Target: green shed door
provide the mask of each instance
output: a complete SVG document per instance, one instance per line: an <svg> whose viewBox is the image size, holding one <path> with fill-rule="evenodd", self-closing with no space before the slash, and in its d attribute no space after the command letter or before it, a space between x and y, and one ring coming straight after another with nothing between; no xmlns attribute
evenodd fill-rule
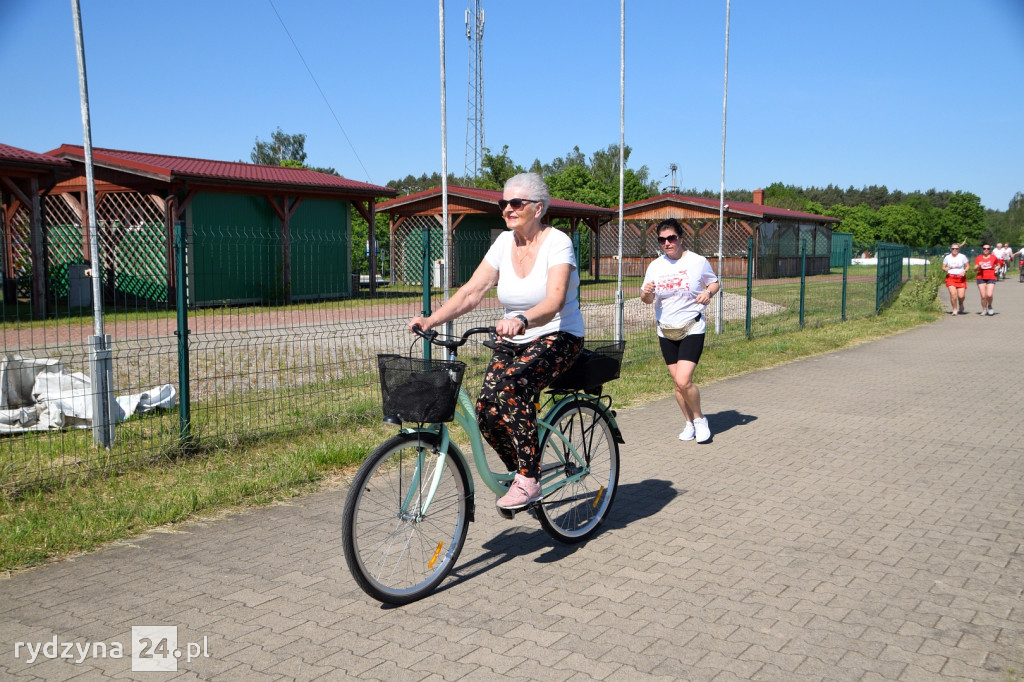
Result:
<svg viewBox="0 0 1024 682"><path fill-rule="evenodd" d="M197 305L273 301L282 299L280 222L265 198L258 196L204 193L196 194L190 205L191 243L192 304Z"/></svg>
<svg viewBox="0 0 1024 682"><path fill-rule="evenodd" d="M323 199L305 199L298 207L290 221L292 299L306 299L337 298L350 295L351 281L349 274L350 263L348 238L349 222L349 206L347 202Z"/></svg>
<svg viewBox="0 0 1024 682"><path fill-rule="evenodd" d="M493 228L505 228L503 220L494 216L480 215L471 215L464 218L459 224L455 231L453 250L455 254L455 285L458 286L468 281L482 260L491 244L491 233Z"/></svg>
<svg viewBox="0 0 1024 682"><path fill-rule="evenodd" d="M261 196L198 193L190 205L194 304L245 303L282 303L288 290L282 258L281 222L265 198ZM293 299L335 298L349 295L350 288L348 243L349 211L347 201L307 199L301 202L290 219L290 292Z"/></svg>

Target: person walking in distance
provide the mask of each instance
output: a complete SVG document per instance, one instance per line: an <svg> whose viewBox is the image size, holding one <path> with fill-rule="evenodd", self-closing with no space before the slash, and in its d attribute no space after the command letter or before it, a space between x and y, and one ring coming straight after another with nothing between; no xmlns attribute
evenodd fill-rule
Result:
<svg viewBox="0 0 1024 682"><path fill-rule="evenodd" d="M945 281L950 297L952 315L956 316L965 312L964 307L966 288L966 271L969 264L968 258L960 252L960 245L955 243L950 246L951 251L943 258L942 269L947 272Z"/></svg>
<svg viewBox="0 0 1024 682"><path fill-rule="evenodd" d="M996 266L996 278L997 280L1005 278L1005 260L1003 250L1003 244L998 242L996 246L991 252L996 258L1003 262Z"/></svg>
<svg viewBox="0 0 1024 682"><path fill-rule="evenodd" d="M685 418L685 428L679 435L680 440L695 440L699 443L710 441L711 435L707 417L702 413L699 389L691 380L703 351L706 327L703 313L711 298L717 294L721 286L707 259L686 249L682 243L682 227L677 220L670 218L658 224L655 234L664 253L648 266L641 288L640 298L643 303L654 305L660 349L673 381L675 398Z"/></svg>
<svg viewBox="0 0 1024 682"><path fill-rule="evenodd" d="M981 300L981 315L995 315L992 307L995 285L997 277L996 273L1001 260L993 254L990 244L983 244L981 253L975 259L973 268L977 275L976 279Z"/></svg>
<svg viewBox="0 0 1024 682"><path fill-rule="evenodd" d="M1012 264L1015 255L1014 251L1008 242L1004 244L1001 252L997 251L993 253L1003 261L1000 271L1000 279L1006 280L1006 273L1008 269Z"/></svg>

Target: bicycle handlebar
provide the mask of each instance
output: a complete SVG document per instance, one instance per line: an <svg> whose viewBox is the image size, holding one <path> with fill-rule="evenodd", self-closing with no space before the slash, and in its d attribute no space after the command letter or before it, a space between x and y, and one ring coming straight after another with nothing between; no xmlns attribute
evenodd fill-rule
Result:
<svg viewBox="0 0 1024 682"><path fill-rule="evenodd" d="M484 346L493 349L496 347L496 329L494 326L486 327L477 327L466 330L460 337L449 337L439 338L440 334L434 330L424 330L417 326L412 326L412 331L432 344L453 350L465 344L468 340L470 336L478 334L489 334L490 338L482 342Z"/></svg>

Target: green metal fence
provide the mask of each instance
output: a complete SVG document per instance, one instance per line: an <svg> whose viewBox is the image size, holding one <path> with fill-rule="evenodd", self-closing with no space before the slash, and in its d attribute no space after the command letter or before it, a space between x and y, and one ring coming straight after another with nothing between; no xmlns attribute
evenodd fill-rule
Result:
<svg viewBox="0 0 1024 682"><path fill-rule="evenodd" d="M909 249L901 245L881 242L877 246L877 262L876 311L880 309L895 296L902 282L904 259L906 258L909 267Z"/></svg>
<svg viewBox="0 0 1024 682"><path fill-rule="evenodd" d="M446 275L452 292L474 267L493 236L486 230L455 231L450 267L439 264L441 229L421 222L392 237L391 271L372 297L367 288L339 279L352 246L330 215L291 236L292 279L303 296L289 296L277 279L283 253L274 233L237 226L193 224L167 235L149 228L132 232L150 255L142 259L103 254L125 284L103 288L103 330L113 338L114 389L119 402L171 386L177 395L176 407L131 414L117 424L111 449L94 447L86 415L66 419L63 426L33 430L30 418L0 437L0 489L12 490L88 471L116 468L179 452L183 444L216 448L267 436L373 419L379 414L379 386L374 367L377 352L422 352L404 326L407 319L442 301ZM722 294L714 299L708 313L708 346L876 314L883 286L888 296L906 274L902 267L851 263L848 253L841 266L814 276L758 278L751 263L742 277L724 277ZM25 384L34 368L60 366L83 398L89 395L88 337L93 333L92 305L71 307L70 265L81 250L81 234L68 228L48 232L49 296L45 320L35 320L28 298L5 287L0 316L4 342L1 412L5 414L39 407L14 398L13 384ZM639 360L659 357L652 308L639 302L640 275L624 278L623 334L628 341L624 373ZM589 339L614 338L617 282L607 274L599 281L584 271L580 297ZM458 320L454 330L494 323L501 309L492 292L478 309ZM469 353L468 386L478 381L486 355ZM232 292L236 285L247 288L229 304L204 295L202 291ZM901 246L871 245L887 264ZM713 333L720 309L723 320L722 334ZM104 244L105 249L119 248L124 241Z"/></svg>

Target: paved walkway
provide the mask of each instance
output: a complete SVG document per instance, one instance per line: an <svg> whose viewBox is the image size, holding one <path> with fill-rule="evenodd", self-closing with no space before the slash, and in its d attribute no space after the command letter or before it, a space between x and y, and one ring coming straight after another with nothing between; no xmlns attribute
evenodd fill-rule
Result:
<svg viewBox="0 0 1024 682"><path fill-rule="evenodd" d="M702 398L716 436L707 446L677 441L681 419L671 398L619 413L625 439L621 488L606 529L583 547L556 546L527 514L504 522L483 503L455 573L434 596L405 608L385 608L365 597L350 579L341 553L340 520L344 489L144 537L0 581L0 677L7 679L364 679L385 680L500 679L529 680L1022 680L1024 665L1024 436L1020 431L1024 389L1019 375L1024 335L1024 285L1009 280L996 286L997 315L953 318L861 346L704 386ZM181 657L174 675L130 671L132 626L175 626ZM105 642L109 657L93 659L63 645ZM970 288L967 310L978 310L976 288ZM126 657L113 659L115 641Z"/></svg>

